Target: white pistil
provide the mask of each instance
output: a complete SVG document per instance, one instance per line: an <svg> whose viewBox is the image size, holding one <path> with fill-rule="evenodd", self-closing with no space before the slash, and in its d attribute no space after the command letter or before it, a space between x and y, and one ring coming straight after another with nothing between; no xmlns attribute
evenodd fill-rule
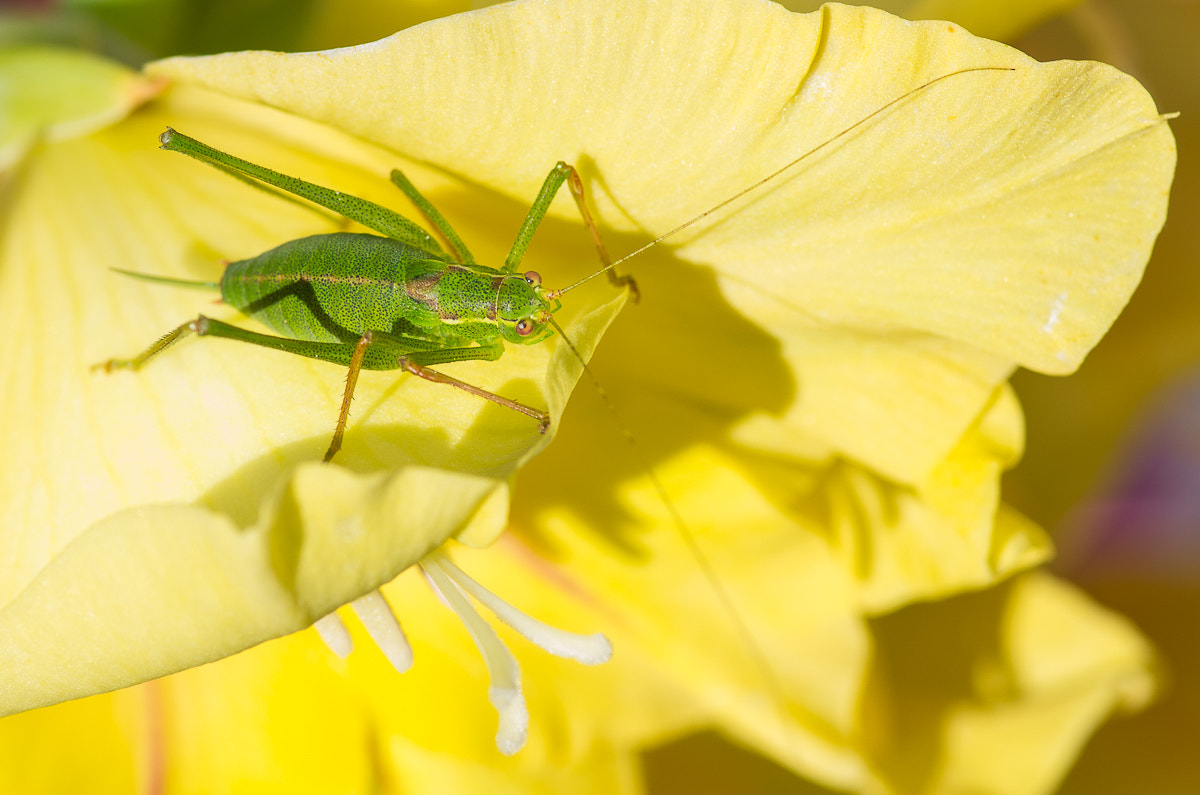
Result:
<svg viewBox="0 0 1200 795"><path fill-rule="evenodd" d="M353 643L347 627L335 611L317 620L313 626L317 631L320 638L331 651L340 658L345 659L353 649Z"/></svg>
<svg viewBox="0 0 1200 795"><path fill-rule="evenodd" d="M499 713L499 725L496 736L496 745L503 754L512 755L524 745L528 726L528 712L521 692L519 667L514 657L487 622L480 616L437 558L431 555L420 564L432 584L462 621L484 658L490 676L489 700Z"/></svg>
<svg viewBox="0 0 1200 795"><path fill-rule="evenodd" d="M385 598L378 589L363 596L351 603L353 609L372 639L398 672L403 674L413 665L413 652L404 632Z"/></svg>
<svg viewBox="0 0 1200 795"><path fill-rule="evenodd" d="M600 664L608 661L612 654L612 645L603 634L582 635L565 631L548 625L528 615L497 596L470 577L440 552L435 551L426 558L435 560L459 587L485 606L502 621L514 629L531 642L553 655L588 665Z"/></svg>

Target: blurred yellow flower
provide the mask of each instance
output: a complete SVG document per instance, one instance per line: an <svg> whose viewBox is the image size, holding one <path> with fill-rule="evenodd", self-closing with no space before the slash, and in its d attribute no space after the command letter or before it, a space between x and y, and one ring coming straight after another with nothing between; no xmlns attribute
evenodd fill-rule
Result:
<svg viewBox="0 0 1200 795"><path fill-rule="evenodd" d="M858 790L1036 792L1052 786L1091 727L1115 706L1138 706L1151 695L1150 652L1131 629L1043 575L924 608L924 632L959 632L945 649L936 634L914 648L910 614L883 615L895 607L992 585L1047 558L1042 531L999 502L998 476L1022 451L1021 413L1005 381L1017 364L1056 374L1072 371L1112 321L1137 283L1163 216L1175 156L1170 132L1137 82L1101 64L1040 63L942 22L910 26L880 12L834 5L804 17L762 3L700 3L523 3L436 22L357 49L293 56L257 52L158 62L147 73L174 86L126 120L89 135L34 147L10 181L0 292L11 339L35 337L38 352L5 354L7 449L27 451L27 466L0 474L4 559L0 696L9 712L127 685L197 665L295 630L394 577L453 537L491 549L456 553L466 570L551 624L610 634L618 656L598 670L522 654L534 730L522 755L501 760L470 640L412 574L388 586L418 662L400 678L375 654L334 661L305 633L135 689L55 708L65 716L95 714L123 730L97 739L126 765L106 768L112 787L218 790L249 782L286 788L637 791L636 751L695 727L716 726L821 784ZM578 163L614 250L629 250L707 209L824 142L797 170L693 225L631 263L645 296L598 344L597 369L683 517L712 557L756 648L743 648L661 500L592 397L561 414L579 369L564 346L539 346L454 370L456 377L550 408L558 435L550 445L524 417L388 373L365 375L338 466L317 465L341 394L335 368L241 345L191 341L134 376L91 375L88 364L135 351L205 306L193 296L117 278L106 267L212 279L215 259L239 259L334 224L151 147L166 124L253 161L395 207L387 170L401 165L463 233L483 262L501 261L528 202L555 159ZM569 201L561 201L528 259L549 283L568 284L596 267ZM569 335L590 351L619 307L599 284L571 295ZM62 783L64 772L15 763L51 711L0 721L14 756L4 765L26 789Z"/></svg>
<svg viewBox="0 0 1200 795"><path fill-rule="evenodd" d="M0 127L0 169L8 169L39 139L54 141L84 135L120 120L132 109L157 92L161 85L101 58L85 53L59 48L28 46L10 46L0 50L0 72L5 90L2 103L4 113Z"/></svg>

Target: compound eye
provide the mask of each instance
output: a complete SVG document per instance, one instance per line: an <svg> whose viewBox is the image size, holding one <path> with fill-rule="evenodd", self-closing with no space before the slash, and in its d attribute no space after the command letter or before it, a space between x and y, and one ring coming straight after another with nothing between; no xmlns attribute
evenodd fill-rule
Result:
<svg viewBox="0 0 1200 795"><path fill-rule="evenodd" d="M524 273L523 276L524 280L529 284L535 286L540 285L542 280L540 274L536 271L531 270Z"/></svg>
<svg viewBox="0 0 1200 795"><path fill-rule="evenodd" d="M515 329L518 335L523 336L527 336L533 332L534 328L534 324L531 320L526 318L517 322Z"/></svg>

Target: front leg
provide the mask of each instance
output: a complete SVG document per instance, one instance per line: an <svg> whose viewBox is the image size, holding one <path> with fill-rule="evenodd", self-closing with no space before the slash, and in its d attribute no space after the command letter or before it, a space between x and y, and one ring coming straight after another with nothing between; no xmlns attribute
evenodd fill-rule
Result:
<svg viewBox="0 0 1200 795"><path fill-rule="evenodd" d="M415 362L408 356L401 356L398 360L399 366L409 373L434 383L447 384L535 419L539 424L539 433L545 433L550 426L550 417L548 413L528 406L459 380Z"/></svg>
<svg viewBox="0 0 1200 795"><path fill-rule="evenodd" d="M587 205L583 183L576 168L560 160L547 176L539 193L533 203L506 259L504 270L510 273L516 273L535 232L547 213L551 204L564 182L568 182L570 191L585 225L591 237L605 273L614 286L628 288L635 303L639 299L640 293L631 275L618 275L612 266L612 262L596 224Z"/></svg>

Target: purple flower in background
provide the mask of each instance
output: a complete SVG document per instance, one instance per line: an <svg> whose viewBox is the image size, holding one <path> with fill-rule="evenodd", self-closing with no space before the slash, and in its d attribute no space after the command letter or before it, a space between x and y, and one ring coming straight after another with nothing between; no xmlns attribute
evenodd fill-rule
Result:
<svg viewBox="0 0 1200 795"><path fill-rule="evenodd" d="M1152 574L1188 578L1200 577L1200 376L1172 386L1152 401L1147 413L1135 427L1105 486L1065 521L1059 566L1076 579L1083 578Z"/></svg>

